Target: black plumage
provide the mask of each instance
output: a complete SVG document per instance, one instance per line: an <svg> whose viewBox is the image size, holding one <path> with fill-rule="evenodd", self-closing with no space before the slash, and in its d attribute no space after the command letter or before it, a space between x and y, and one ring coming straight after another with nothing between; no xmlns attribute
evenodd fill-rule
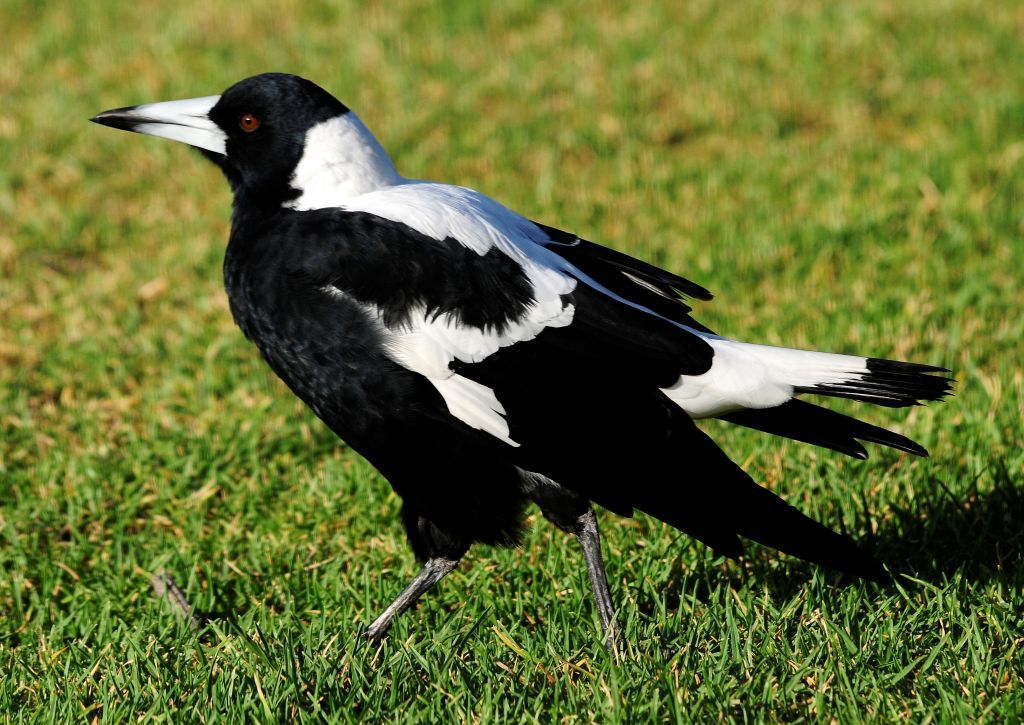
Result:
<svg viewBox="0 0 1024 725"><path fill-rule="evenodd" d="M741 536L874 582L888 579L883 567L851 541L808 518L755 483L696 426L694 419L713 417L865 458L864 440L924 456L925 450L905 437L794 398L800 393L823 394L900 407L947 395L951 382L931 366L747 344L717 336L694 319L687 298L710 299L710 292L692 281L549 226L532 222L472 190L399 177L383 149L349 109L311 82L284 74L263 74L238 83L220 96L118 109L92 119L108 126L171 138L197 147L224 171L236 199L223 273L233 317L279 377L337 434L381 471L403 500L402 521L423 571L368 629L372 638L384 635L393 618L456 566L473 542L508 546L518 541L524 510L531 501L557 526L579 537L608 642L615 642L614 610L602 563L593 502L626 517L639 510L668 523L732 557L742 553Z"/></svg>

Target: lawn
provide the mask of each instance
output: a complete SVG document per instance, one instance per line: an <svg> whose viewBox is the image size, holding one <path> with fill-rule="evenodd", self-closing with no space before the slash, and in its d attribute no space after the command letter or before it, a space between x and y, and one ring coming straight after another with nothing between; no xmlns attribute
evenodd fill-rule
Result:
<svg viewBox="0 0 1024 725"><path fill-rule="evenodd" d="M831 2L391 2L38 2L6 0L0 30L0 605L0 711L5 721L244 720L544 721L839 720L1017 720L1024 714L1024 375L1024 7L1021 3L941 0ZM840 585L836 576L752 544L742 562L729 561L653 519L602 516L608 568L630 652L618 663L605 652L577 545L532 512L527 537L517 550L473 549L459 570L403 617L379 651L361 642L360 631L400 589L416 567L397 518L400 502L377 472L337 440L273 377L230 320L219 272L230 214L230 193L215 169L182 145L101 129L85 119L109 107L217 93L238 79L265 70L287 70L316 80L352 107L377 134L405 174L474 186L527 215L679 271L717 294L696 313L708 326L741 339L942 364L955 370L958 395L944 403L902 412L834 404L914 437L933 452L924 460L875 447L865 462L716 423L706 428L757 479L829 526L848 531L899 574L895 586ZM160 569L172 575L196 607L200 626L191 629L149 584Z"/></svg>

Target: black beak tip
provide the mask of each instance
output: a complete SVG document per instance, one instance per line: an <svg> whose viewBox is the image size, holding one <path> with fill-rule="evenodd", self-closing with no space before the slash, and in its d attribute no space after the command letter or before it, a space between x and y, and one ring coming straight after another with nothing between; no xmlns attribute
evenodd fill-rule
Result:
<svg viewBox="0 0 1024 725"><path fill-rule="evenodd" d="M123 130L132 131L139 122L139 118L130 114L138 107L132 106L104 111L90 118L91 122L110 127Z"/></svg>

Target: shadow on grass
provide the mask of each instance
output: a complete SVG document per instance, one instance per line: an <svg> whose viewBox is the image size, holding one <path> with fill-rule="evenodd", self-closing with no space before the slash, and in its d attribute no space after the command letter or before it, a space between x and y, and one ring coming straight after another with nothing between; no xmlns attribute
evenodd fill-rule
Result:
<svg viewBox="0 0 1024 725"><path fill-rule="evenodd" d="M1018 584L1024 582L1024 476L1011 474L1003 464L997 464L993 472L993 487L989 490L979 493L976 482L965 493L955 494L940 481L917 493L911 506L893 509L893 517L882 526L869 543L870 550L895 573L904 574L927 581L936 581L959 573L972 582L999 579Z"/></svg>
<svg viewBox="0 0 1024 725"><path fill-rule="evenodd" d="M902 575L936 584L959 574L967 581L982 583L998 579L1019 587L1024 585L1024 475L1013 475L1004 465L998 464L992 472L992 485L984 492L979 491L976 482L964 492L955 493L938 479L918 490L908 507L895 506L873 535L860 538L859 543L886 566L898 579ZM669 608L675 607L683 590L706 602L724 583L737 590L752 579L762 583L775 599L790 599L806 587L816 566L747 541L744 558L738 562L720 558L688 572L678 568L666 586ZM855 583L858 579L837 573L825 573L826 580L835 587ZM637 604L642 611L653 612L653 603L640 597ZM913 584L902 578L904 585Z"/></svg>

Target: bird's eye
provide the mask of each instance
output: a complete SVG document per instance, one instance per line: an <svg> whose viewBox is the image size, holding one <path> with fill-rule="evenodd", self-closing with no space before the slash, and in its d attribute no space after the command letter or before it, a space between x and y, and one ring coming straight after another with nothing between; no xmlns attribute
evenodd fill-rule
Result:
<svg viewBox="0 0 1024 725"><path fill-rule="evenodd" d="M251 133L258 129L261 123L259 118L250 113L244 113L239 120L239 126L244 132Z"/></svg>

